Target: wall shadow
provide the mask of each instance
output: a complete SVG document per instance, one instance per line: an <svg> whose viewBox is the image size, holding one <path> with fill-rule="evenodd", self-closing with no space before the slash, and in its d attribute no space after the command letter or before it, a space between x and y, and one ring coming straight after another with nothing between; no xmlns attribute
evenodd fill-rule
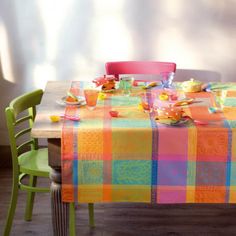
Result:
<svg viewBox="0 0 236 236"><path fill-rule="evenodd" d="M215 71L202 70L188 69L178 69L176 70L175 79L177 81L185 81L191 79L189 78L193 78L200 81L205 82L217 82L221 81L222 77L220 73Z"/></svg>
<svg viewBox="0 0 236 236"><path fill-rule="evenodd" d="M5 78L3 76L3 71L2 67L1 58L0 59L0 81Z"/></svg>
<svg viewBox="0 0 236 236"><path fill-rule="evenodd" d="M90 32L93 22L97 20L93 18L94 11L93 6L93 0L81 0L79 1L73 1L71 9L61 26L58 35L58 45L57 54L55 57L54 64L57 69L57 80L65 80L65 78L73 78L76 76L77 70L83 69L83 60L86 61L86 57L91 60L91 67L93 62L92 57L93 53L92 48L90 44ZM78 62L77 56L79 56L81 61L81 66ZM83 8L82 14L78 14L81 8ZM72 30L72 26L76 23L76 27ZM73 63L78 63L75 70L75 64Z"/></svg>
<svg viewBox="0 0 236 236"><path fill-rule="evenodd" d="M134 50L132 56L134 59L143 60L155 60L156 56L153 47L153 42L155 42L155 32L158 32L162 27L160 20L156 18L155 9L161 9L161 1L148 1L144 0L138 1L138 5L135 0L130 1L124 1L125 3L123 14L124 19L128 30L132 37L133 42L133 46L139 50Z"/></svg>
<svg viewBox="0 0 236 236"><path fill-rule="evenodd" d="M16 94L16 88L15 84L8 81L4 78L1 60L1 57L0 59L0 92L1 90L0 97L0 138L0 145L9 145L7 136L8 137L6 125L5 112L4 113L5 108L14 95L15 94L11 91L13 90ZM9 92L10 91L12 92Z"/></svg>

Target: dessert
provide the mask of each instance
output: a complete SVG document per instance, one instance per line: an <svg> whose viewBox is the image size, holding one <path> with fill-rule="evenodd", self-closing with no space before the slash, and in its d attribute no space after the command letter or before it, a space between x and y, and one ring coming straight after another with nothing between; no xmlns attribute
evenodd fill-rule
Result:
<svg viewBox="0 0 236 236"><path fill-rule="evenodd" d="M107 91L116 89L115 88L115 79L110 79L106 81L102 86L102 91Z"/></svg>
<svg viewBox="0 0 236 236"><path fill-rule="evenodd" d="M182 84L182 88L184 91L185 92L198 92L202 91L202 84L203 86L202 82L196 80L192 78L190 80L186 81L185 80Z"/></svg>
<svg viewBox="0 0 236 236"><path fill-rule="evenodd" d="M76 96L72 93L69 91L67 92L67 96L65 100L67 101L65 102L78 102L78 100L77 96Z"/></svg>
<svg viewBox="0 0 236 236"><path fill-rule="evenodd" d="M166 107L161 107L157 108L157 113L159 114L154 118L158 121L163 122L174 123L172 124L179 122L182 118L184 113L182 108L171 106L173 105L170 105Z"/></svg>

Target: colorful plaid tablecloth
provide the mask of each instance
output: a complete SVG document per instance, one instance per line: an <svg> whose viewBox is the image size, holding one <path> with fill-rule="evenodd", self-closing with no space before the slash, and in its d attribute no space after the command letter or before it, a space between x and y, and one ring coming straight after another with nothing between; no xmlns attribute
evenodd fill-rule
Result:
<svg viewBox="0 0 236 236"><path fill-rule="evenodd" d="M211 89L227 89L227 94L224 102L225 106L222 112L209 113L208 108L215 103L211 92L187 93L187 97L194 97L196 102L184 107L185 113L197 120L209 121L209 125L199 125L189 122L180 126L167 126L156 123L154 113L143 113L138 107L141 98L133 94L129 97L124 97L120 93L108 94L106 99L98 101L98 105L94 111L89 111L86 107L66 106L65 113L69 115L79 115L81 119L80 123L68 120L64 121L61 140L62 164L62 199L66 202L94 203L99 202L140 202L163 203L236 203L236 83L211 83ZM73 82L71 90L75 93L81 94L84 86L82 82ZM110 117L109 110L115 110L119 112L119 118Z"/></svg>

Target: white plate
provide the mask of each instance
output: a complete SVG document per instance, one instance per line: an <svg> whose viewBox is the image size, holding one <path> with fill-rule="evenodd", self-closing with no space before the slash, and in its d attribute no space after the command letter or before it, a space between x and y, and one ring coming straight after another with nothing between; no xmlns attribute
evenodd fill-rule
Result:
<svg viewBox="0 0 236 236"><path fill-rule="evenodd" d="M75 105L82 106L86 104L85 98L81 96L76 97L78 98L78 101L76 102L67 102L66 100L66 96L65 96L63 97L59 100L56 100L56 102L57 104L65 106L66 105Z"/></svg>
<svg viewBox="0 0 236 236"><path fill-rule="evenodd" d="M187 123L188 121L189 123L189 119L183 118L181 119L177 122L175 122L171 123L159 120L156 120L157 123L168 126L181 126Z"/></svg>
<svg viewBox="0 0 236 236"><path fill-rule="evenodd" d="M183 118L182 119L175 123L171 124L171 126L181 126L189 122L189 119Z"/></svg>
<svg viewBox="0 0 236 236"><path fill-rule="evenodd" d="M104 93L111 93L115 91L116 91L116 89L106 90L102 90L101 88L101 92Z"/></svg>

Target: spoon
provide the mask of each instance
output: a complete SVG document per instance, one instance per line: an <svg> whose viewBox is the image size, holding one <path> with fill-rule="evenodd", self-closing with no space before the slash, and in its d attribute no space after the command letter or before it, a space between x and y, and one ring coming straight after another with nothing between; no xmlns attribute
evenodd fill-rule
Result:
<svg viewBox="0 0 236 236"><path fill-rule="evenodd" d="M183 118L189 119L190 120L196 124L199 125L207 125L210 123L208 121L196 120L192 118L189 116L184 116Z"/></svg>
<svg viewBox="0 0 236 236"><path fill-rule="evenodd" d="M192 99L188 99L177 101L176 104L175 102L173 106L181 106L190 104L195 100L191 98Z"/></svg>
<svg viewBox="0 0 236 236"><path fill-rule="evenodd" d="M51 115L50 118L52 122L58 122L62 119L66 119L74 121L80 121L80 118L77 116L63 115Z"/></svg>

